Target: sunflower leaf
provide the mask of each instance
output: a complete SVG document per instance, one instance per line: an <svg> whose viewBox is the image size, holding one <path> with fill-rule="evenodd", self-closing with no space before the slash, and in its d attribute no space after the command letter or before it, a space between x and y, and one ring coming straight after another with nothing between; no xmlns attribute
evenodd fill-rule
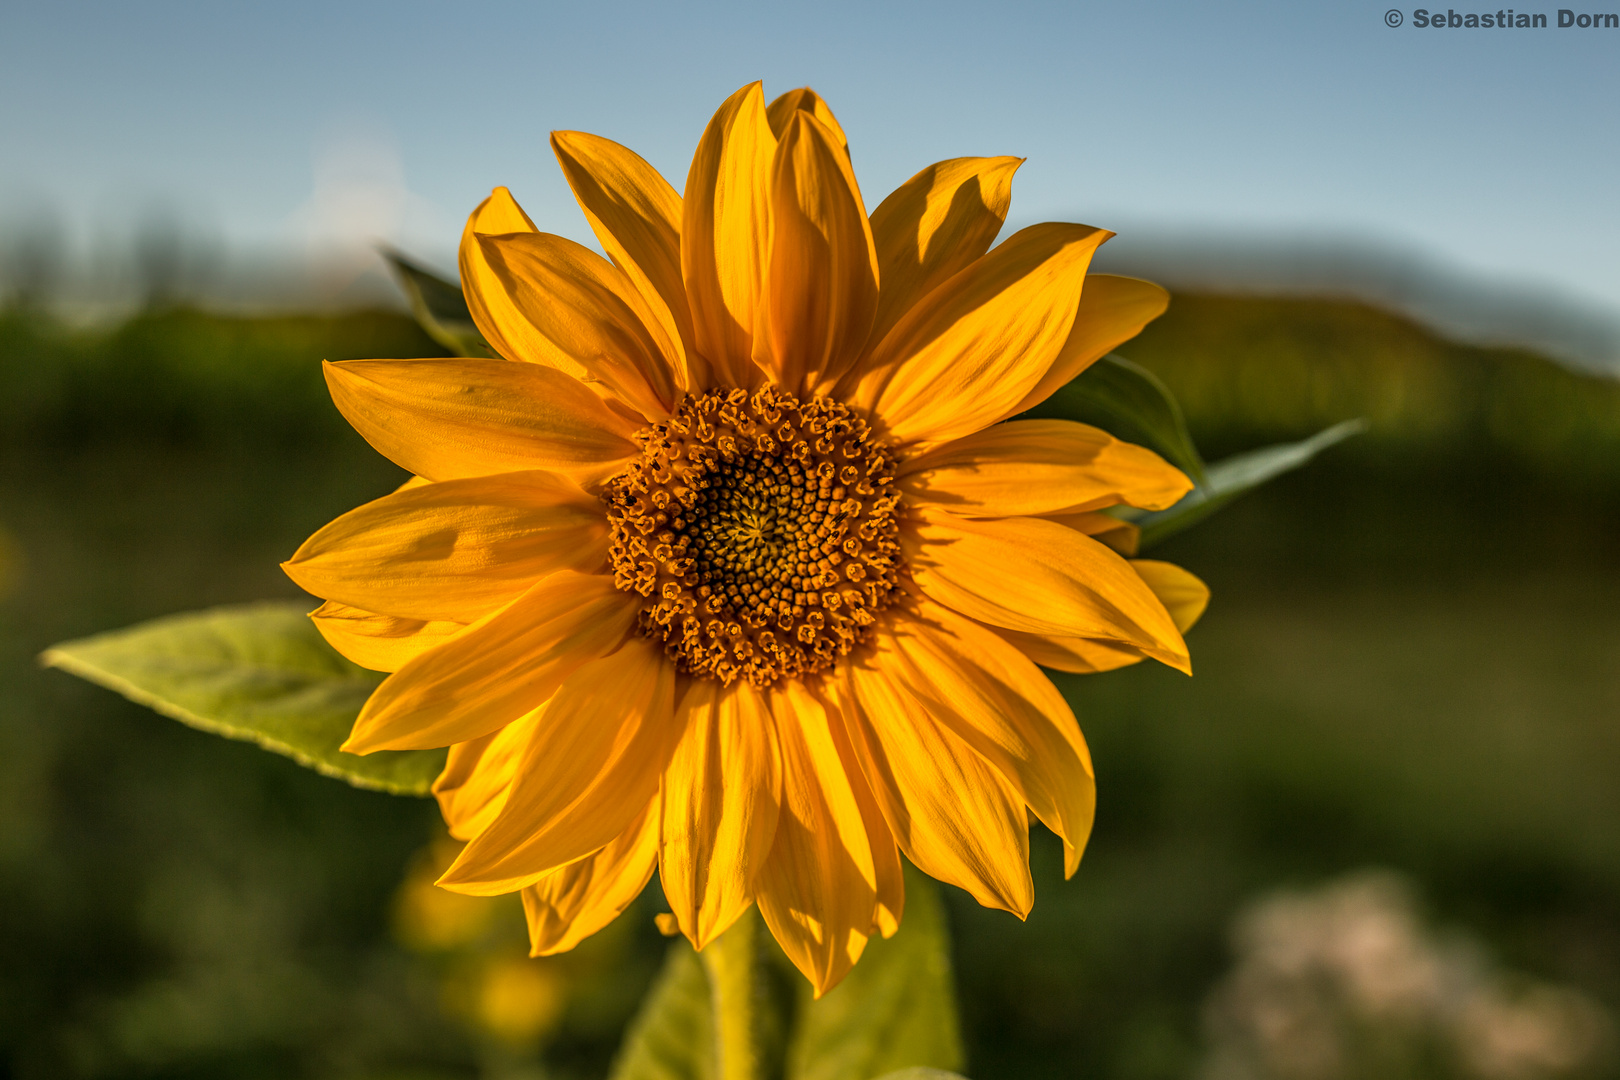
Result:
<svg viewBox="0 0 1620 1080"><path fill-rule="evenodd" d="M1351 419L1332 426L1304 440L1265 447L1232 456L1208 467L1206 482L1165 510L1156 512L1124 511L1119 516L1135 523L1141 530L1140 547L1144 549L1196 523L1240 496L1282 474L1302 466L1323 450L1366 430L1369 424L1363 419Z"/></svg>
<svg viewBox="0 0 1620 1080"><path fill-rule="evenodd" d="M671 943L663 966L627 1031L608 1080L714 1080L714 1028L709 980L697 955L683 939Z"/></svg>
<svg viewBox="0 0 1620 1080"><path fill-rule="evenodd" d="M445 751L382 752L362 757L339 751L360 709L383 676L353 664L335 652L321 637L299 603L263 602L163 617L120 630L56 645L40 655L41 662L93 682L200 730L254 743L356 786L402 794L425 795L443 763Z"/></svg>
<svg viewBox="0 0 1620 1080"><path fill-rule="evenodd" d="M818 1000L810 1000L809 988L801 979L802 997L788 1049L786 1080L867 1080L904 1069L909 1080L938 1080L963 1064L949 949L949 935L937 885L908 865L906 869L906 910L900 930L891 939L871 938L859 962L840 984Z"/></svg>
<svg viewBox="0 0 1620 1080"><path fill-rule="evenodd" d="M922 1067L912 1067L884 1074L879 1080L966 1080L960 1074L945 1070Z"/></svg>
<svg viewBox="0 0 1620 1080"><path fill-rule="evenodd" d="M1205 466L1189 432L1181 408L1167 387L1151 372L1119 356L1110 354L1091 366L1028 414L1075 420L1093 424L1122 439L1150 447L1188 475L1198 485L1206 483Z"/></svg>
<svg viewBox="0 0 1620 1080"><path fill-rule="evenodd" d="M381 250L407 296L414 318L430 336L457 356L494 357L495 353L479 332L459 286L432 273L402 254L390 248Z"/></svg>

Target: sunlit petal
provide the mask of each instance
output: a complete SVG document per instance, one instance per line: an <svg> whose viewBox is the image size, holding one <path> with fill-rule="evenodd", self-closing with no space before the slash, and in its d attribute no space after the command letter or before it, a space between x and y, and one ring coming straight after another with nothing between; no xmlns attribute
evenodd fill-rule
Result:
<svg viewBox="0 0 1620 1080"><path fill-rule="evenodd" d="M777 143L768 123L761 86L756 82L734 93L713 116L694 155L682 203L681 260L683 279L692 314L694 340L698 351L713 364L713 377L720 385L753 387L764 377L752 361L756 321L762 311L765 273L769 252L770 167Z"/></svg>
<svg viewBox="0 0 1620 1080"><path fill-rule="evenodd" d="M381 684L364 706L344 749L350 753L438 747L477 738L506 724L544 703L578 667L619 647L634 625L638 606L606 577L559 571L540 580L523 595L440 646L408 662Z"/></svg>
<svg viewBox="0 0 1620 1080"><path fill-rule="evenodd" d="M631 638L616 652L581 666L557 692L533 730L498 816L470 842L439 882L447 888L474 895L498 895L534 884L548 873L600 850L627 830L653 798L676 743L677 730L672 721L675 672L661 651L642 638Z"/></svg>
<svg viewBox="0 0 1620 1080"><path fill-rule="evenodd" d="M872 656L848 669L855 706L844 714L861 756L863 771L903 852L921 871L968 891L979 903L1025 916L1033 903L1033 887L1028 868L1027 819L1023 799L989 762L961 737L929 716L920 704L895 681L879 657Z"/></svg>
<svg viewBox="0 0 1620 1080"><path fill-rule="evenodd" d="M531 956L545 956L567 951L617 918L641 893L653 874L657 860L658 821L652 803L616 839L590 856L549 873L521 891L531 942Z"/></svg>
<svg viewBox="0 0 1620 1080"><path fill-rule="evenodd" d="M1037 518L973 520L933 512L922 516L913 528L909 545L914 577L924 594L949 608L992 625L1034 634L1094 638L1128 645L1190 674L1186 646L1163 604L1125 560L1104 545L1070 528Z"/></svg>
<svg viewBox="0 0 1620 1080"><path fill-rule="evenodd" d="M768 925L790 959L809 980L818 997L842 978L859 958L874 927L878 878L868 838L868 825L834 734L834 725L841 725L803 685L792 681L771 692L771 705L780 734L783 774L783 807L774 842L757 884L758 905Z"/></svg>
<svg viewBox="0 0 1620 1080"><path fill-rule="evenodd" d="M553 131L550 142L564 173L600 244L614 263L622 269L642 295L675 354L681 384L690 388L702 384L702 372L688 372L687 364L695 362L690 314L681 274L680 235L683 203L671 185L637 154L610 140L582 132Z"/></svg>
<svg viewBox="0 0 1620 1080"><path fill-rule="evenodd" d="M622 470L638 451L628 438L636 424L611 410L589 388L564 372L539 365L488 359L423 359L419 360L360 360L323 364L328 386L338 410L375 449L411 472L435 481L536 469L557 471L585 485Z"/></svg>
<svg viewBox="0 0 1620 1080"><path fill-rule="evenodd" d="M541 577L559 568L593 572L606 568L607 532L600 503L570 481L548 472L525 472L447 481L398 491L347 513L312 535L283 567L290 577L309 592L355 607L410 619L472 622L517 596Z"/></svg>
<svg viewBox="0 0 1620 1080"><path fill-rule="evenodd" d="M766 284L763 346L755 341L755 359L782 385L796 392L822 382L830 386L852 364L867 339L878 296L878 270L871 232L854 174L836 133L807 112L797 111L781 135L770 176L771 245Z"/></svg>
<svg viewBox="0 0 1620 1080"><path fill-rule="evenodd" d="M939 162L918 173L881 202L871 215L871 226L878 254L880 286L879 303L872 333L874 341L881 338L907 311L933 289L988 251L1009 212L1012 176L1023 160L1011 157L965 157Z"/></svg>
<svg viewBox="0 0 1620 1080"><path fill-rule="evenodd" d="M1086 511L1122 504L1153 510L1168 508L1193 488L1190 479L1149 449L1115 439L1100 429L1064 420L1018 420L996 425L953 441L906 462L899 471L899 486L914 505L936 505L959 515L981 517L1035 516Z"/></svg>
<svg viewBox="0 0 1620 1080"><path fill-rule="evenodd" d="M898 443L951 440L972 433L1003 417L1045 375L1071 331L1088 263L1095 248L1113 234L1081 225L1048 224L1025 228L928 293L878 343L862 369L853 393L855 403L872 411Z"/></svg>
<svg viewBox="0 0 1620 1080"><path fill-rule="evenodd" d="M725 688L717 680L693 680L675 713L675 725L684 732L661 782L660 875L666 897L679 924L696 948L702 949L746 911L753 899L753 884L776 832L782 792L782 772L774 722L760 693L744 681Z"/></svg>

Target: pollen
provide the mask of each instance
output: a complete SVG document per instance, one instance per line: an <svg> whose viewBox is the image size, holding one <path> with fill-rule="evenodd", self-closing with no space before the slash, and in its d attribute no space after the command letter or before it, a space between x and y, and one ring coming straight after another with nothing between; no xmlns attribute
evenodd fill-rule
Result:
<svg viewBox="0 0 1620 1080"><path fill-rule="evenodd" d="M731 683L741 677L758 686L826 669L861 642L897 585L899 494L892 489L895 459L850 408L822 397L803 401L774 386L751 392L737 389L686 396L670 418L636 434L643 458L605 485L615 586L645 599L639 622L644 633L661 643L683 673Z"/></svg>

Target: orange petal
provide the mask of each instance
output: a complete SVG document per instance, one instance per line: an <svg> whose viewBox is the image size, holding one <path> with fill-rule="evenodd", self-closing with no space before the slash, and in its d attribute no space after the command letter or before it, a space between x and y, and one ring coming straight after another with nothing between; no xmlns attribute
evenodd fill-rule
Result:
<svg viewBox="0 0 1620 1080"><path fill-rule="evenodd" d="M1169 295L1161 286L1143 280L1107 274L1089 274L1086 279L1072 329L1057 357L1034 387L1004 415L1012 416L1034 407L1077 376L1094 362L1137 334L1168 308Z"/></svg>
<svg viewBox="0 0 1620 1080"><path fill-rule="evenodd" d="M828 129L836 139L839 146L847 154L848 142L847 137L830 108L821 97L807 86L786 92L771 102L767 109L767 119L773 133L778 139L782 138L793 119L795 111L802 111L811 115Z"/></svg>
<svg viewBox="0 0 1620 1080"><path fill-rule="evenodd" d="M463 232L458 259L463 293L474 321L483 337L502 357L515 358L514 352L502 333L503 327L509 323L509 311L491 310L480 287L487 278L487 267L476 239L477 234L505 234L537 231L533 224L505 187L498 187L471 214ZM498 306L503 301L497 293L492 298Z"/></svg>
<svg viewBox="0 0 1620 1080"><path fill-rule="evenodd" d="M752 359L756 321L761 310L769 237L770 171L776 144L768 123L760 83L752 83L733 94L713 116L694 154L682 204L681 259L683 279L691 310L696 349L713 364L715 384L753 388L763 380Z"/></svg>
<svg viewBox="0 0 1620 1080"><path fill-rule="evenodd" d="M956 611L995 626L1035 634L1081 637L1124 643L1190 674L1186 645L1163 605L1126 561L1103 544L1055 522L1034 518L987 520L964 519L936 511L926 512L902 534L917 585L928 597Z"/></svg>
<svg viewBox="0 0 1620 1080"><path fill-rule="evenodd" d="M1180 631L1185 634L1199 619L1209 604L1210 590L1205 583L1189 572L1173 564L1155 560L1132 559L1130 564L1162 603Z"/></svg>
<svg viewBox="0 0 1620 1080"><path fill-rule="evenodd" d="M517 359L544 364L566 371L583 371L649 420L665 419L679 394L674 367L677 355L644 299L624 272L590 250L564 238L544 233L478 237L490 273L484 292L499 291L512 311L505 335Z"/></svg>
<svg viewBox="0 0 1620 1080"><path fill-rule="evenodd" d="M505 604L546 574L561 568L593 573L607 562L607 532L602 504L568 480L551 473L534 471L446 481L407 489L370 502L336 519L308 539L282 567L295 582L311 593L369 611L421 620L451 620L466 624Z"/></svg>
<svg viewBox="0 0 1620 1080"><path fill-rule="evenodd" d="M544 703L578 667L617 649L636 622L640 600L614 588L610 577L584 575L564 570L546 576L510 604L488 616L442 646L414 658L383 682L363 707L344 751L363 754L378 750L432 748L467 741L493 731Z"/></svg>
<svg viewBox="0 0 1620 1080"><path fill-rule="evenodd" d="M454 891L475 895L496 895L525 888L553 871L598 851L626 831L652 800L680 733L672 721L675 670L660 648L639 635L629 639L617 653L584 664L558 690L529 741L498 817L471 841L438 883Z"/></svg>
<svg viewBox="0 0 1620 1080"><path fill-rule="evenodd" d="M878 255L880 291L872 338L878 341L906 312L933 289L988 251L1004 222L1010 203L1011 180L1023 159L963 157L939 162L919 172L881 202L871 215L871 227Z"/></svg>
<svg viewBox="0 0 1620 1080"><path fill-rule="evenodd" d="M878 296L878 266L865 210L849 161L836 133L806 111L795 111L778 143L770 177L771 246L765 300L765 348L755 341L755 359L793 393L823 382L830 386L855 360L867 338Z"/></svg>
<svg viewBox="0 0 1620 1080"><path fill-rule="evenodd" d="M1018 648L1034 662L1044 667L1075 673L1095 673L1115 669L1139 662L1146 657L1137 647L1076 637L1031 634L991 627L1001 636ZM1205 584L1187 571L1168 563L1133 559L1129 563L1164 606L1179 631L1184 633L1194 625L1207 606L1210 592Z"/></svg>
<svg viewBox="0 0 1620 1080"><path fill-rule="evenodd" d="M500 812L526 746L546 710L544 704L498 730L450 747L445 767L434 783L432 790L451 836L464 841L470 840L484 830Z"/></svg>
<svg viewBox="0 0 1620 1080"><path fill-rule="evenodd" d="M1020 231L930 292L890 330L865 361L852 396L856 404L873 412L896 442L945 441L968 435L1003 417L1044 375L1070 333L1087 266L1096 247L1113 234L1085 226L1047 223Z"/></svg>
<svg viewBox="0 0 1620 1080"><path fill-rule="evenodd" d="M1075 637L1029 634L998 627L989 627L995 632L1017 648L1033 662L1043 667L1072 673L1091 674L1113 670L1141 662L1146 657L1135 647Z"/></svg>
<svg viewBox="0 0 1620 1080"><path fill-rule="evenodd" d="M876 655L847 668L856 707L845 711L866 777L903 852L919 869L938 879L965 889L982 904L1025 917L1033 903L1033 887L1028 868L1027 820L1023 800L994 767L958 735L929 716L912 696L899 686Z"/></svg>
<svg viewBox="0 0 1620 1080"><path fill-rule="evenodd" d="M363 667L386 672L393 672L418 655L447 641L466 628L466 624L447 620L406 619L363 610L328 600L309 615L325 640L342 655Z"/></svg>
<svg viewBox="0 0 1620 1080"><path fill-rule="evenodd" d="M1082 513L1043 515L1045 519L1059 523L1096 539L1122 555L1134 556L1138 551L1141 529L1136 525L1102 512L1084 512Z"/></svg>
<svg viewBox="0 0 1620 1080"><path fill-rule="evenodd" d="M531 956L545 956L567 951L614 920L641 894L651 877L657 861L658 819L651 802L621 835L594 854L544 876L521 892L531 940Z"/></svg>
<svg viewBox="0 0 1620 1080"><path fill-rule="evenodd" d="M845 719L857 706L849 693L845 679L826 679L814 688L813 694L829 716L831 735L867 829L868 846L872 857L876 879L876 903L872 929L888 939L898 930L904 912L905 898L904 873L897 842L884 817L875 795L865 777L860 755L851 739L850 722Z"/></svg>
<svg viewBox="0 0 1620 1080"><path fill-rule="evenodd" d="M1032 516L1089 511L1122 503L1151 510L1167 509L1193 488L1190 479L1149 449L1121 441L1095 427L1064 420L1016 420L1000 424L949 442L902 464L898 486L912 504L935 504L961 516L984 517Z"/></svg>
<svg viewBox="0 0 1620 1080"><path fill-rule="evenodd" d="M833 724L842 724L799 681L787 681L771 692L771 706L779 733L783 768L783 808L773 844L755 889L761 913L785 953L810 982L817 997L838 983L858 960L873 929L877 895L877 874L868 840L868 826L833 733Z"/></svg>
<svg viewBox="0 0 1620 1080"><path fill-rule="evenodd" d="M695 362L691 318L681 274L680 235L683 202L670 184L646 161L620 144L585 132L553 131L550 142L571 188L604 251L623 270L641 294L674 350L682 386L700 386L702 372L689 373L685 365Z"/></svg>
<svg viewBox="0 0 1620 1080"><path fill-rule="evenodd" d="M1072 876L1091 831L1095 806L1095 781L1090 756L1072 711L1053 685L1030 660L988 628L926 601L915 618L896 619L878 630L872 641L884 670L934 718L952 730L1001 771L1039 819L1065 841L1066 873Z"/></svg>
<svg viewBox="0 0 1620 1080"><path fill-rule="evenodd" d="M438 481L536 469L557 471L585 486L622 470L640 452L628 438L638 425L612 411L586 385L560 371L543 366L491 359L425 359L417 360L360 360L323 364L332 399L345 417L375 449L411 472Z"/></svg>
<svg viewBox="0 0 1620 1080"><path fill-rule="evenodd" d="M726 688L713 679L695 679L691 683L675 714L675 726L684 733L663 777L661 795L662 838L659 859L661 884L678 924L699 950L730 927L753 901L753 882L776 833L782 784L781 767L773 721L759 692L744 680Z"/></svg>

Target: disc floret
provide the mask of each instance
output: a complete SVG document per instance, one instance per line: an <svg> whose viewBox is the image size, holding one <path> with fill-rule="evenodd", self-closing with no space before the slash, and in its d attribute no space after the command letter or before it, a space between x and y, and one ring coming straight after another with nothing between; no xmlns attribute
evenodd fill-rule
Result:
<svg viewBox="0 0 1620 1080"><path fill-rule="evenodd" d="M759 686L825 669L860 643L897 584L899 495L892 490L895 457L849 407L823 397L802 401L778 387L689 394L669 418L637 433L643 459L605 485L615 585L647 599L639 618L644 633L661 642L683 673L730 682L742 677Z"/></svg>

